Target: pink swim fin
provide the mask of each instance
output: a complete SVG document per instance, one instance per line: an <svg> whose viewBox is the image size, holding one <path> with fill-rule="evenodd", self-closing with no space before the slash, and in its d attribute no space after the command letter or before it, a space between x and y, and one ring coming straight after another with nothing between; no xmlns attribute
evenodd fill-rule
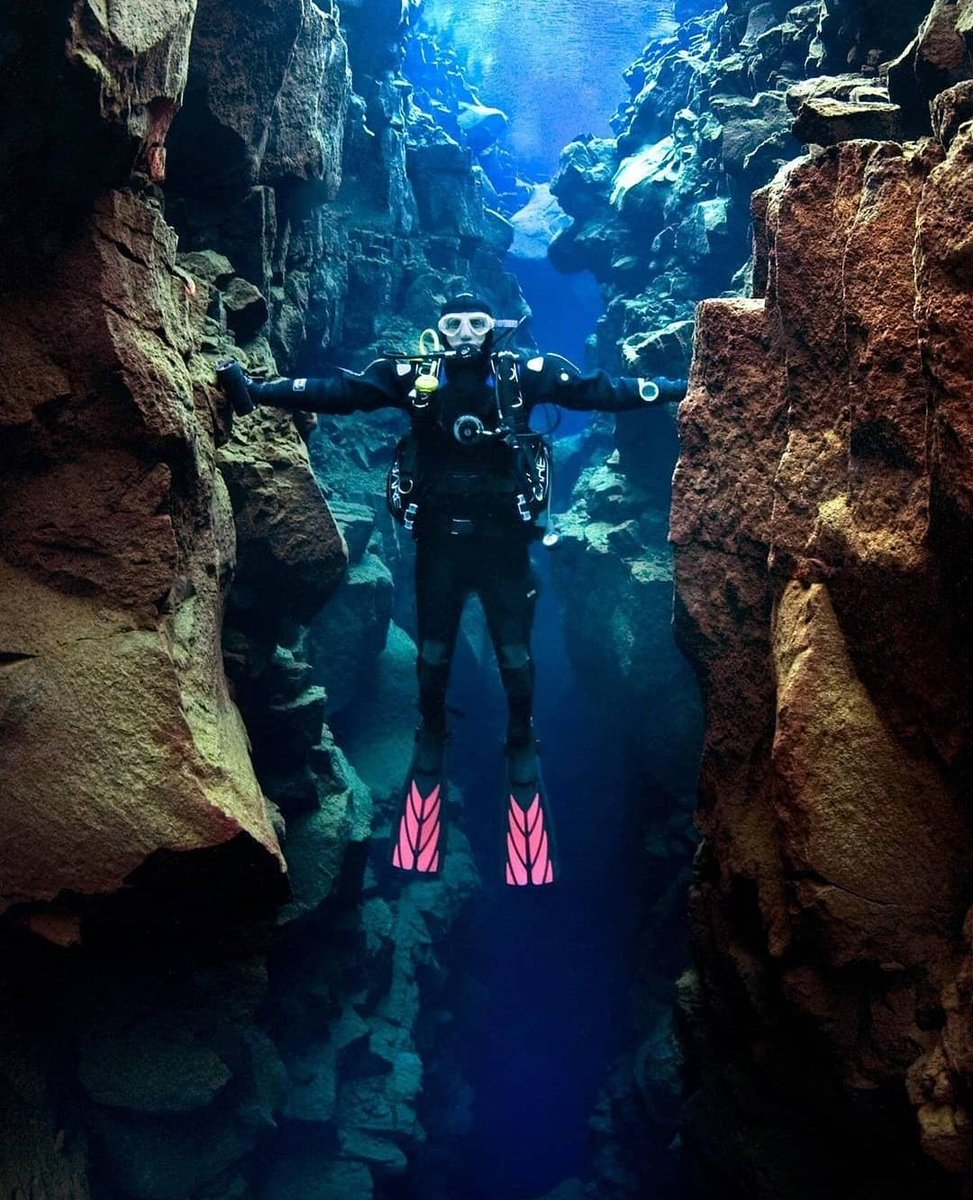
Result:
<svg viewBox="0 0 973 1200"><path fill-rule="evenodd" d="M416 734L416 750L403 792L402 807L394 834L392 861L394 866L405 871L430 876L440 872L444 831L443 810L446 785L444 770L446 733L430 732L421 727Z"/></svg>
<svg viewBox="0 0 973 1200"><path fill-rule="evenodd" d="M507 744L506 823L506 859L505 880L508 885L520 887L544 886L553 883L557 876L552 822L548 811L537 751L537 744L532 740L525 744Z"/></svg>

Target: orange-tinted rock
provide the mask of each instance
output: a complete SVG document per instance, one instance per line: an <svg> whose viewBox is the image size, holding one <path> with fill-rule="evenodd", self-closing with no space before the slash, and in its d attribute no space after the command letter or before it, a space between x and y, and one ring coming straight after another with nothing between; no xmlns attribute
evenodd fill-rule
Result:
<svg viewBox="0 0 973 1200"><path fill-rule="evenodd" d="M0 854L3 907L65 895L96 896L118 891L135 869L161 850L183 851L221 846L241 836L252 840L266 865L268 882L283 871L280 851L249 758L245 729L226 689L220 643L224 591L234 564L234 533L229 498L216 468L211 396L195 381L207 373L193 354L191 299L174 267L175 238L155 210L128 194L106 195L72 252L33 295L6 305L0 335L8 368L0 395L0 425L5 428L0 476L0 638L6 665L0 683L5 729L0 788Z"/></svg>
<svg viewBox="0 0 973 1200"><path fill-rule="evenodd" d="M777 332L763 300L713 300L700 305L696 331L696 353L689 391L679 411L681 453L674 480L674 503L669 537L678 547L696 541L726 551L765 558L770 539L773 498L773 471L779 461L786 435L783 368L774 352Z"/></svg>
<svg viewBox="0 0 973 1200"><path fill-rule="evenodd" d="M707 1061L706 1105L741 1070L769 1105L780 1105L799 1129L804 1108L840 1111L832 1137L860 1138L867 1174L889 1170L860 1105L873 1102L890 1122L907 1080L926 1163L904 1150L895 1184L904 1196L921 1193L939 1165L968 1179L973 1166L973 1137L962 1097L973 1076L973 1042L966 1033L973 1007L973 957L959 934L973 876L965 764L971 747L968 553L973 542L971 260L971 137L960 131L945 157L938 146L850 141L786 168L759 203L757 255L766 258L767 300L709 301L701 306L690 392L681 412L682 451L675 482L671 533L676 544L678 631L702 676L708 717L701 781L703 848L693 910L703 997L713 1030L753 1028L748 1040ZM799 1099L763 1068L768 1053L799 1060L809 1091ZM810 1132L804 1152L820 1153Z"/></svg>
<svg viewBox="0 0 973 1200"><path fill-rule="evenodd" d="M945 162L931 173L920 207L917 246L917 312L923 364L932 380L932 469L935 482L967 523L973 515L973 385L970 378L969 357L973 334L973 313L970 306L970 291L973 286L973 131L966 129L953 142Z"/></svg>
<svg viewBox="0 0 973 1200"><path fill-rule="evenodd" d="M848 226L858 207L865 164L874 149L874 143L850 142L790 165L773 182L767 204L771 262L767 298L781 329L780 357L787 375L788 441L776 471L773 554L797 557L804 551L820 499L842 488L848 444L847 365L843 333L842 270Z"/></svg>
<svg viewBox="0 0 973 1200"><path fill-rule="evenodd" d="M943 954L940 940L944 918L960 913L969 860L962 810L931 762L903 748L858 675L825 585L790 582L779 597L774 624L774 657L777 680L777 707L772 757L775 802L788 868L799 880L799 907L813 912L833 967L864 960L897 965L897 969L928 968Z"/></svg>
<svg viewBox="0 0 973 1200"><path fill-rule="evenodd" d="M676 632L701 672L704 694L734 696L733 704L709 711L710 734L705 743L700 777L701 829L721 841L720 877L729 890L735 878L759 879L759 904L769 916L781 910L779 858L768 796L755 793L753 773L767 770L760 764L772 732L774 683L771 670L768 625L772 595L766 571L773 502L773 473L785 440L784 373L773 352L777 337L763 301L719 300L701 304L697 323L696 356L688 394L680 409L681 458L674 477L671 540L676 544ZM736 815L726 823L740 830L740 837L731 841L720 836L724 810Z"/></svg>
<svg viewBox="0 0 973 1200"><path fill-rule="evenodd" d="M348 563L347 548L310 466L307 450L290 415L281 410L259 409L252 416L235 421L231 440L220 450L219 463L233 502L240 557L234 588L234 602L238 615L247 612L247 619L263 623L265 633L279 619L310 620L338 584Z"/></svg>

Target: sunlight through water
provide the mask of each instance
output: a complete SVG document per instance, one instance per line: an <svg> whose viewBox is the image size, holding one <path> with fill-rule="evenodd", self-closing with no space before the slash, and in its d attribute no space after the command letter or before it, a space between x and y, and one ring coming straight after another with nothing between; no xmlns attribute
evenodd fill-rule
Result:
<svg viewBox="0 0 973 1200"><path fill-rule="evenodd" d="M671 0L521 0L517 4L495 0L425 0L422 21L442 45L455 49L471 83L478 87L484 103L504 109L513 120L507 144L522 165L539 174L550 174L556 167L560 149L580 133L609 134L609 121L618 104L628 96L622 75L649 40L675 31Z"/></svg>

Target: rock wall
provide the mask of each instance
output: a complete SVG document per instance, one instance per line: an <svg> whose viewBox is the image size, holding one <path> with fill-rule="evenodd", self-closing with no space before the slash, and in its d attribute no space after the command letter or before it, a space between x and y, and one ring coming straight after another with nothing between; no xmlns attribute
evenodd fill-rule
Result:
<svg viewBox="0 0 973 1200"><path fill-rule="evenodd" d="M183 1200L191 1196L291 1195L389 1195L410 1160L437 1187L445 1169L437 1147L463 1130L465 1102L447 1039L429 1036L450 1004L440 953L477 882L460 844L444 882L396 890L387 870L367 866L368 837L390 819L388 784L375 794L359 780L323 722L328 698L307 660L309 622L340 586L351 549L360 561L376 521L370 510L328 505L305 442L313 423L263 412L232 424L211 367L228 352L261 375L315 361L326 349L347 360L419 332L448 290L480 281L500 303L519 303L489 230L469 153L408 102L411 89L398 72L409 8L372 3L349 7L347 40L332 4L192 1L167 6L64 0L45 8L14 2L0 48L5 119L0 155L4 179L24 181L0 197L1 425L0 600L3 828L0 838L0 942L8 968L0 992L0 1123L4 1144L0 1193ZM380 652L388 622L387 571L349 580L374 594L373 616L358 625L366 657ZM400 716L372 735L371 760L406 770ZM331 463L339 481L362 467L363 451L350 437ZM328 660L327 639L341 636L341 618L317 638L338 694L348 665ZM397 678L411 648L395 633Z"/></svg>
<svg viewBox="0 0 973 1200"><path fill-rule="evenodd" d="M697 970L683 981L683 1017L692 1054L693 1089L687 1119L688 1162L700 1195L819 1197L833 1190L891 1197L970 1195L973 1179L966 1099L970 1067L966 1039L972 847L966 801L970 731L966 619L970 598L968 453L970 373L966 230L970 217L971 126L961 124L966 89L951 72L969 72L964 6L935 6L908 52L909 85L931 99L936 137L913 143L853 140L816 151L785 168L755 199L754 299L709 300L700 307L691 388L679 418L682 444L671 519L677 566L677 631L701 678L707 711L699 822L704 834L691 901Z"/></svg>
<svg viewBox="0 0 973 1200"><path fill-rule="evenodd" d="M176 263L176 239L152 199L131 186L102 191L101 163L92 177L88 211L58 245L56 224L17 288L4 291L2 340L7 364L3 388L3 514L4 758L3 907L27 922L50 909L71 923L83 915L86 899L113 894L153 855L244 845L270 896L282 894L283 861L248 755L245 731L228 693L220 652L220 628L226 589L235 564L234 528L228 494L215 465L224 430L214 387L195 335L199 307ZM183 86L192 5L139 32L124 5L110 24L80 4L61 30L68 36L65 77L74 70L82 94L106 71L104 58L125 52L129 80L102 84L99 96L109 135L140 153L151 122L146 103L173 105ZM23 69L40 22L24 9L22 48L15 42L9 70ZM40 176L41 205L54 205L58 181ZM5 223L16 229L16 210L6 210Z"/></svg>

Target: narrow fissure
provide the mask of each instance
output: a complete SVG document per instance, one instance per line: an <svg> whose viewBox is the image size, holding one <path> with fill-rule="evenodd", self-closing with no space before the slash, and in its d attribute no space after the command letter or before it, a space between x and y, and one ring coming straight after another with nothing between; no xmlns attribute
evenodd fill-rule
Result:
<svg viewBox="0 0 973 1200"><path fill-rule="evenodd" d="M0 950L0 1200L694 1200L819 1200L839 1194L953 1200L971 1190L968 1090L969 702L967 484L971 86L964 6L911 0L888 13L871 1L593 0L520 2L236 0L37 11L31 0L14 0L0 39L0 172L12 185L0 198L0 429ZM415 545L385 508L386 468L412 410L364 412L347 374L416 349L452 297L473 292L518 330L523 372L544 371L546 353L623 378L602 413L534 410L556 443L553 518L532 551L541 586L534 622L535 724L558 844L556 886L518 889L505 883L507 705L483 608L469 601L451 673L444 870L430 880L397 870L390 853L417 722ZM146 506L129 501L132 453L159 485ZM505 681L526 668L508 644Z"/></svg>

